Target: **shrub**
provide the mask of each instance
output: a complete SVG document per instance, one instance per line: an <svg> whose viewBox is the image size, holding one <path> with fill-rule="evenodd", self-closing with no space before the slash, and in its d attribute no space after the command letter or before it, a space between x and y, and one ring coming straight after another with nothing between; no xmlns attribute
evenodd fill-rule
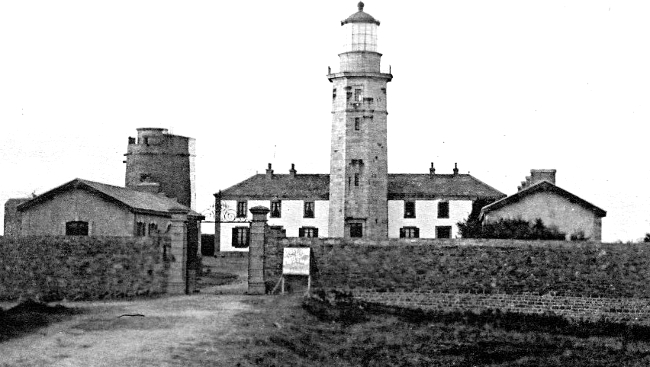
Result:
<svg viewBox="0 0 650 367"><path fill-rule="evenodd" d="M481 223L478 219L468 218L466 221L458 223L459 230L463 238L507 239L538 240L565 240L566 234L561 232L555 227L549 227L545 226L542 220L538 218L533 224L522 219L500 219L494 222Z"/></svg>

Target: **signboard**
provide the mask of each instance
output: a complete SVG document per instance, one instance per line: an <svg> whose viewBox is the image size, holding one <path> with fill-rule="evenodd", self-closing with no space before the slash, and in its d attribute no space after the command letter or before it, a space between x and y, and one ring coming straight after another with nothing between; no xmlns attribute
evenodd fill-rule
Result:
<svg viewBox="0 0 650 367"><path fill-rule="evenodd" d="M283 274L294 275L310 275L310 248L284 248L283 261Z"/></svg>

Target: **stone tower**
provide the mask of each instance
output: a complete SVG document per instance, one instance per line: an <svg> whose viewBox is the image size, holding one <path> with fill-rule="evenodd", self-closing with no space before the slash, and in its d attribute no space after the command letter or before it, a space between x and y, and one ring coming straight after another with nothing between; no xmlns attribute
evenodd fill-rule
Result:
<svg viewBox="0 0 650 367"><path fill-rule="evenodd" d="M195 210L195 140L191 138L169 134L166 129L158 128L137 128L137 139L129 137L125 163L126 165L125 186L132 189L157 193L161 192L169 197L177 199L179 203Z"/></svg>
<svg viewBox="0 0 650 367"><path fill-rule="evenodd" d="M392 80L392 74L380 72L381 54L377 52L377 30L380 22L363 11L364 4L359 2L357 12L340 23L344 28L344 41L343 52L339 54L340 62L340 70L336 73L330 72L327 77L333 85L332 108L333 115L331 140L329 237L361 237L379 239L388 237L387 181L387 125L386 92L387 83Z"/></svg>

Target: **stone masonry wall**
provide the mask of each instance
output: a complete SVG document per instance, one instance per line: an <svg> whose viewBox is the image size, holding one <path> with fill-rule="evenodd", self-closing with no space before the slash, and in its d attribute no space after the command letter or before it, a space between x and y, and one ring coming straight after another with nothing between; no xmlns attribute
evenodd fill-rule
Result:
<svg viewBox="0 0 650 367"><path fill-rule="evenodd" d="M168 274L166 263L163 258L170 245L170 239L165 237L155 238L94 237L53 236L51 237L26 237L0 240L0 299L9 300L25 297L32 297L47 300L67 299L72 300L114 298L163 293L166 289Z"/></svg>
<svg viewBox="0 0 650 367"><path fill-rule="evenodd" d="M393 239L378 241L331 239L286 239L269 239L266 248L265 273L268 287L276 282L281 272L282 248L306 246L312 248L312 263L313 284L318 288L350 291L356 296L367 301L429 309L462 310L478 310L490 308L508 311L535 313L552 312L572 317L597 318L602 316L615 320L650 323L650 246L642 244L610 244L578 242L478 240L405 240Z"/></svg>

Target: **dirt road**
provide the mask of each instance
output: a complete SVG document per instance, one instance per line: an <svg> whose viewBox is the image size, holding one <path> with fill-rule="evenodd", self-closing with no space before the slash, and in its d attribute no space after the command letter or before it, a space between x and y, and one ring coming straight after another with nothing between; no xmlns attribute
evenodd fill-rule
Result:
<svg viewBox="0 0 650 367"><path fill-rule="evenodd" d="M128 301L76 302L60 303L67 307L81 309L82 313L67 321L56 323L20 338L10 340L0 344L0 366L186 366L201 365L228 366L247 365L242 358L242 336L236 324L236 315L251 310L252 305L264 302L263 297L242 295L246 289L246 259L220 259L208 258L203 261L218 283L226 283L218 286L210 285L203 287L200 294ZM237 277L226 282L220 282L218 271Z"/></svg>
<svg viewBox="0 0 650 367"><path fill-rule="evenodd" d="M217 366L235 366L241 359L240 350L236 347L237 331L233 318L236 314L249 310L256 297L229 295L194 295L146 300L111 302L76 302L63 305L83 309L84 313L64 322L54 324L24 337L0 343L0 366L137 366L204 365L206 361ZM200 353L209 354L209 361L199 357ZM145 316L120 316L125 314L137 314Z"/></svg>

